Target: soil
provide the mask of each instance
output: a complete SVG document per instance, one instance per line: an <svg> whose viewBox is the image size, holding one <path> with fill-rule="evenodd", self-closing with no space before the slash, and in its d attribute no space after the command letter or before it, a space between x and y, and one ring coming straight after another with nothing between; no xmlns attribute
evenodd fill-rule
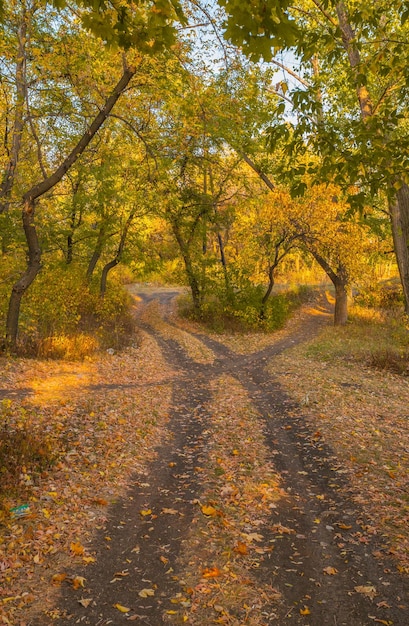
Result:
<svg viewBox="0 0 409 626"><path fill-rule="evenodd" d="M216 337L208 335L193 326L182 326L171 313L175 290L139 289L136 312L140 328L153 338L174 373L171 408L167 425L168 432L143 473L135 476L126 496L111 506L105 523L96 529L90 550L96 560L74 574L86 580L78 590L63 584L57 604L60 617L47 618L43 615L30 621L31 626L118 625L129 622L151 626L167 623L251 625L362 626L377 624L405 626L409 623L408 581L383 550L383 537L364 533L368 521L348 495L348 478L337 455L309 425L301 408L285 391L271 373L276 356L313 336L323 325L331 323L331 311L323 299L313 313L306 311L266 346L246 354L238 354ZM263 440L263 464L256 471L275 471L279 485L276 499L260 505L260 514L254 518L249 506L240 531L252 548L252 536L258 542L250 563L247 546L240 548L244 559L232 558L239 569L242 562L253 603L223 596L223 575L227 580L230 570L218 571L206 552L194 582L194 559L202 560L200 549L206 536L216 563L225 548L213 533L228 531L228 518L212 513L218 508L217 499L208 499L215 480L209 469L209 455L213 445L214 385L221 379L240 387L256 417ZM203 347L202 358L195 358L172 335L172 328ZM149 318L153 302L159 309L166 332ZM250 433L242 432L238 447ZM210 502L209 516L202 505ZM234 411L235 394L230 400Z"/></svg>

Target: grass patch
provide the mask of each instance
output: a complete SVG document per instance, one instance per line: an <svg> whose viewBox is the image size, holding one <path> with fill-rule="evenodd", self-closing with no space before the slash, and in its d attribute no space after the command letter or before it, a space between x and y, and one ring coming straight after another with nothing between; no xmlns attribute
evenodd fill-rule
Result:
<svg viewBox="0 0 409 626"><path fill-rule="evenodd" d="M335 359L360 361L377 368L390 370L396 373L407 373L407 365L409 353L409 336L408 321L401 311L396 309L376 309L360 306L355 306L351 308L349 323L342 327L327 327L318 338L310 343L305 356L323 361L331 361Z"/></svg>

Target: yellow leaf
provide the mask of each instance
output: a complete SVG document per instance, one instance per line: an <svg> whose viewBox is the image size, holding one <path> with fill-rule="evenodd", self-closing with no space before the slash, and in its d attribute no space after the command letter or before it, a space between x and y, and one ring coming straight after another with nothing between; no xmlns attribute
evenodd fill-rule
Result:
<svg viewBox="0 0 409 626"><path fill-rule="evenodd" d="M217 513L217 511L213 506L209 505L202 505L201 508L202 513L206 516L215 516Z"/></svg>
<svg viewBox="0 0 409 626"><path fill-rule="evenodd" d="M131 609L124 606L118 603L113 605L114 607L115 608L122 613L128 613Z"/></svg>
<svg viewBox="0 0 409 626"><path fill-rule="evenodd" d="M80 576L75 576L72 580L72 585L74 588L75 589L79 589L80 587L84 587L86 579L84 577Z"/></svg>
<svg viewBox="0 0 409 626"><path fill-rule="evenodd" d="M167 610L166 613L170 615L175 615L179 612L175 610Z"/></svg>
<svg viewBox="0 0 409 626"><path fill-rule="evenodd" d="M240 450L234 449L232 452L233 455L236 456L240 454L239 451Z"/></svg>
<svg viewBox="0 0 409 626"><path fill-rule="evenodd" d="M304 608L302 609L300 609L300 615L309 615L311 613L308 607L304 606Z"/></svg>
<svg viewBox="0 0 409 626"><path fill-rule="evenodd" d="M154 589L149 589L145 588L138 592L138 594L139 596L144 598L156 595Z"/></svg>
<svg viewBox="0 0 409 626"><path fill-rule="evenodd" d="M145 516L151 515L152 514L152 510L150 509L145 509L147 510L142 510L140 511L140 515Z"/></svg>
<svg viewBox="0 0 409 626"><path fill-rule="evenodd" d="M96 562L96 559L94 557L90 556L84 556L83 558L83 562L87 564Z"/></svg>

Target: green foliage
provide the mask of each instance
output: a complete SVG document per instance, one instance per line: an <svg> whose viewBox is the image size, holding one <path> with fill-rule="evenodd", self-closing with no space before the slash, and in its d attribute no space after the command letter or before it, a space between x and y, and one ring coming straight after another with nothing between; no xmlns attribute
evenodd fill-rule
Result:
<svg viewBox="0 0 409 626"><path fill-rule="evenodd" d="M4 400L0 405L0 500L4 494L30 487L38 476L53 465L57 461L59 452L56 437L45 425L30 419L30 413L21 408L17 411L15 407L10 400Z"/></svg>
<svg viewBox="0 0 409 626"><path fill-rule="evenodd" d="M218 291L212 290L210 295L205 298L200 315L196 319L214 332L223 333L227 332L242 333L251 331L262 332L272 332L282 328L296 308L300 306L309 295L309 290L305 288L296 288L271 296L261 316L262 303L265 287L260 285L256 286L249 283L239 290L227 291L221 285ZM195 318L194 311L188 305L187 301L183 299L182 314Z"/></svg>
<svg viewBox="0 0 409 626"><path fill-rule="evenodd" d="M103 40L109 45L118 45L124 49L135 48L149 54L153 54L173 44L175 40L176 31L175 22L185 24L186 21L179 0L157 0L153 3L145 0L123 0L119 3L108 0L77 0L76 4L83 9L80 14L83 25L95 35ZM68 4L67 0L52 0L53 4L59 9L65 8Z"/></svg>
<svg viewBox="0 0 409 626"><path fill-rule="evenodd" d="M236 45L241 47L244 53L254 60L264 59L266 61L270 61L273 55L274 47L289 46L294 43L297 32L294 22L287 12L290 2L286 0L256 0L250 3L242 0L219 0L219 4L225 9L227 15L225 36Z"/></svg>

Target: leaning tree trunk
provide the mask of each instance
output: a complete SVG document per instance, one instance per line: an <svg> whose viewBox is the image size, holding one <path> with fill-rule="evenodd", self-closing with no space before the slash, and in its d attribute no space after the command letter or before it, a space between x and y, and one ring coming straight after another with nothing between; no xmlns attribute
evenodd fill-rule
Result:
<svg viewBox="0 0 409 626"><path fill-rule="evenodd" d="M97 264L101 256L104 244L106 229L106 225L102 224L99 230L97 240L94 251L89 261L86 273L86 281L90 282L94 271Z"/></svg>
<svg viewBox="0 0 409 626"><path fill-rule="evenodd" d="M275 265L270 265L268 273L268 280L269 280L267 289L262 299L260 311L260 318L263 319L265 318L266 310L266 306L271 294L273 290L274 284L275 283L274 278Z"/></svg>
<svg viewBox="0 0 409 626"><path fill-rule="evenodd" d="M136 72L135 68L126 67L122 76L103 106L71 152L49 177L32 187L23 197L23 205L22 220L28 248L28 260L26 270L14 286L10 298L6 326L6 347L11 350L15 350L17 341L19 315L21 300L25 292L31 285L41 268L41 251L36 230L34 218L36 200L49 191L62 180L64 176L85 150L108 116L119 98Z"/></svg>
<svg viewBox="0 0 409 626"><path fill-rule="evenodd" d="M389 208L394 245L394 249L403 290L405 306L405 312L409 314L409 216L409 187L405 183L398 191L393 199L389 203Z"/></svg>

